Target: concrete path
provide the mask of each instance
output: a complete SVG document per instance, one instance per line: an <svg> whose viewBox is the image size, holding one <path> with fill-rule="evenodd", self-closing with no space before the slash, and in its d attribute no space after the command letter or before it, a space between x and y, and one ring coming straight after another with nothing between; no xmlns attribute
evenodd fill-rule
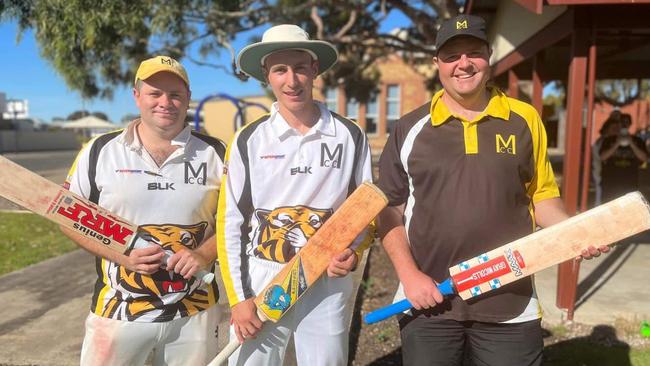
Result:
<svg viewBox="0 0 650 366"><path fill-rule="evenodd" d="M614 324L617 319L638 322L642 320L650 320L650 293L646 281L650 280L650 240L645 239L642 243L631 243L617 246L609 253L591 260L582 261L580 267L576 306L573 321L593 325L602 324ZM555 306L557 283L557 265L537 274L535 280L537 290L544 312L544 321L551 323L559 323L566 320L566 313Z"/></svg>

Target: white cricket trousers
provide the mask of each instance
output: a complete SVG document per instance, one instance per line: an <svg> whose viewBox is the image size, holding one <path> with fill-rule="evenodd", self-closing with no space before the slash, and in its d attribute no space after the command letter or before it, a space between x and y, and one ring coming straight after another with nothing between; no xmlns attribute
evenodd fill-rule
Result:
<svg viewBox="0 0 650 366"><path fill-rule="evenodd" d="M216 356L218 350L217 337L217 328L220 318L220 308L216 305L195 315L166 322L131 322L106 318L90 313L85 322L85 335L82 347L80 366L93 366L106 365L117 366L144 365L150 353L153 352L153 365L173 365L184 366L197 365L204 366Z"/></svg>
<svg viewBox="0 0 650 366"><path fill-rule="evenodd" d="M296 352L297 364L301 366L331 366L346 365L348 360L348 300L352 292L353 282L351 275L340 278L329 278L325 273L277 323L265 322L262 329L255 339L248 339L229 359L229 366L281 366L289 340L293 334ZM282 268L283 264L253 258L249 258L249 272L253 291L258 295L268 283ZM230 339L237 339L232 325L230 331Z"/></svg>

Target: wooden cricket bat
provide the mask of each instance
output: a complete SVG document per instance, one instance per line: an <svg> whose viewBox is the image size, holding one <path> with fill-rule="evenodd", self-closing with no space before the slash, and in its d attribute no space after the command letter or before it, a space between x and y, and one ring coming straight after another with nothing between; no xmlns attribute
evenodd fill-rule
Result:
<svg viewBox="0 0 650 366"><path fill-rule="evenodd" d="M277 322L298 300L308 289L326 270L333 256L341 252L352 244L354 240L372 221L387 204L388 200L381 190L369 182L363 182L346 200L312 237L308 241L302 249L292 258L255 299L258 317L263 321ZM238 340L234 339L210 362L209 366L221 365L240 345Z"/></svg>
<svg viewBox="0 0 650 366"><path fill-rule="evenodd" d="M580 256L582 251L593 245L597 247L611 244L646 230L650 229L650 206L640 192L633 192L556 224L468 260L449 268L450 278L437 285L443 295L457 294L465 300L475 297L560 263ZM367 314L364 319L366 323L374 323L412 308L410 301L406 299Z"/></svg>
<svg viewBox="0 0 650 366"><path fill-rule="evenodd" d="M153 244L142 238L138 226L102 208L90 201L12 162L4 157L0 156L0 195L13 202L51 221L68 228L84 236L113 250L123 253L130 249L147 247ZM208 283L212 282L215 274L202 270L194 276ZM165 251L164 264L171 255Z"/></svg>

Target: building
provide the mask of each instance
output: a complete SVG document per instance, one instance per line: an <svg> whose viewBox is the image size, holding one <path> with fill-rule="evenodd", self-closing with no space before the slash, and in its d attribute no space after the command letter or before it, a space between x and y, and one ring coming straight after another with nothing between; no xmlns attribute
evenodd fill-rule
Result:
<svg viewBox="0 0 650 366"><path fill-rule="evenodd" d="M6 100L5 109L1 112L3 112L3 119L7 120L18 119L25 119L29 118L29 113L28 100L22 99L10 99Z"/></svg>
<svg viewBox="0 0 650 366"><path fill-rule="evenodd" d="M217 94L203 99L194 110L198 110L203 119L203 126L206 132L210 135L218 138L227 143L229 143L233 137L235 132L245 124L253 121L263 115L269 110L273 100L268 96L250 96L234 98L225 94Z"/></svg>
<svg viewBox="0 0 650 366"><path fill-rule="evenodd" d="M343 86L332 89L326 89L318 79L316 85L315 98L325 102L331 110L357 121L367 134L374 153L378 153L382 150L387 138L391 131L395 122L403 115L425 103L433 96L426 86L427 78L435 75L434 65L430 62L424 65L414 65L408 64L399 56L394 54L380 60L376 64L381 76L375 95L366 103L359 103L353 99L347 98Z"/></svg>

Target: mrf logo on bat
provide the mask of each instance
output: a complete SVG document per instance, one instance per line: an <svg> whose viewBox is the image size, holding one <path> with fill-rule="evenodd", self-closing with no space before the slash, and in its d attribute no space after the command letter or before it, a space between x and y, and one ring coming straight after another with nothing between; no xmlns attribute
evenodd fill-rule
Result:
<svg viewBox="0 0 650 366"><path fill-rule="evenodd" d="M108 215L101 215L95 207L91 207L84 203L70 196L61 196L54 200L53 205L48 209L48 213L65 217L73 222L73 228L88 237L94 238L107 246L113 244L123 246L125 250L127 245L132 241L128 237L134 233L130 228L126 227L118 220Z"/></svg>

